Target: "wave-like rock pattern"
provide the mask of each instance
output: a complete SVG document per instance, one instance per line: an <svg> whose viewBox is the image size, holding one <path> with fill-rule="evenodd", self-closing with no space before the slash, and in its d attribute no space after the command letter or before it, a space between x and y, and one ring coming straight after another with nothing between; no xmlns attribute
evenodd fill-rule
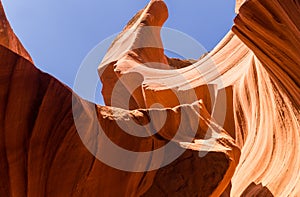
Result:
<svg viewBox="0 0 300 197"><path fill-rule="evenodd" d="M99 106L82 99L57 80L35 68L29 55L12 31L1 7L0 42L0 196L184 196L300 196L299 107L299 63L300 19L299 2L291 0L259 0L237 1L237 16L233 28L211 52L197 61L173 60L165 56L160 36L160 30L168 16L167 6L160 0L153 0L132 19L112 44L98 70L103 84L103 94L106 104L112 106ZM138 167L141 172L128 172L116 169L99 160L104 152L109 152L107 139L125 149L135 152L143 152L156 150L166 145L176 135L173 143L176 151L183 150L183 154L169 165L157 170L147 172L149 166L162 164L164 156L149 154L128 167ZM123 131L117 123L121 123L126 128L133 128L129 120L133 120L138 126L149 124L151 129L144 127L138 134L153 134L148 137L135 137ZM155 134L155 129L160 122L165 113L167 122ZM158 102L163 105L162 109L153 108L153 104ZM206 150L207 156L199 157L199 153ZM118 155L126 167L127 160ZM178 129L182 123L184 130ZM218 115L225 110L223 117ZM121 97L118 92L128 96Z"/></svg>
<svg viewBox="0 0 300 197"><path fill-rule="evenodd" d="M277 1L256 0L258 1L248 1L240 8L239 13L235 20L234 32L254 53L252 64L249 66L249 70L237 86L237 92L235 104L239 114L236 117L238 132L241 136L240 141L243 146L241 160L233 179L233 185L232 192L239 194L252 182L261 183L265 186L272 192L274 196L299 196L300 192L300 154L299 150L300 130L299 122L300 114L299 104L300 92L299 86L300 74L299 44L300 38L300 16L299 1L291 1L289 0Z"/></svg>
<svg viewBox="0 0 300 197"><path fill-rule="evenodd" d="M127 172L115 169L103 163L90 153L81 140L86 138L97 151L110 152L106 148L106 143L97 138L99 134L99 122L108 138L120 146L132 151L141 152L149 151L164 145L177 129L181 116L181 112L189 115L190 121L196 123L185 122L184 129L196 126L197 132L196 136L202 139L204 135L201 127L198 128L198 120L203 127L209 127L207 122L211 121L202 102L163 110L138 110L130 111L107 107L97 106L84 100L73 94L71 90L47 74L43 73L34 67L32 63L4 46L0 46L1 93L0 140L1 185L0 190L1 196L96 196L100 195L109 196L138 196L159 193L190 195L201 193L205 196L224 189L216 189L227 185L222 178L228 174L233 174L239 155L239 150L226 132L219 128L222 135L219 135L214 146L207 149L211 152L201 159L198 155L199 148L193 148L186 145L186 149L180 157L169 165L159 170L148 172L147 164L161 162L155 159L155 155L149 155L143 167L144 172ZM135 138L124 132L118 127L116 120L130 127L129 116L140 125L145 125L151 118L150 114L160 117L163 112L167 113L168 122L172 123L164 126L157 135L146 138ZM181 134L176 140L183 142L194 137L191 133L187 132ZM165 182L161 182L162 178L168 179L172 178L175 184L171 187ZM201 177L211 177L210 183L206 183L205 178L199 179L193 175L197 174ZM183 149L174 142L175 150ZM204 141L198 141L197 146L201 145ZM78 134L78 128L85 132ZM141 160L137 160L137 165L140 165ZM185 169L195 169L189 172ZM143 132L149 132L146 128ZM77 120L77 125L73 122ZM214 168L210 167L214 163Z"/></svg>
<svg viewBox="0 0 300 197"><path fill-rule="evenodd" d="M191 196L200 194L204 196L221 194L228 184L229 180L223 177L232 177L239 159L240 151L230 136L212 120L202 101L197 101L190 105L184 105L163 109L141 109L132 111L109 107L98 106L81 99L67 87L49 75L42 72L35 68L28 54L14 35L4 34L0 44L0 111L0 171L1 175L0 184L0 196L7 196L148 196L160 194ZM147 171L151 165L159 166L168 155L148 154L144 157L137 159L130 167L138 167L138 172L123 171L111 167L98 159L103 153L114 154L108 147L104 135L110 140L119 146L134 152L141 152L152 151L162 147L172 139L175 133L177 137L172 141L174 150L184 153L169 165L157 170ZM136 124L142 126L151 121L150 130L145 127L140 132L148 134L153 134L162 114L166 115L167 123L155 134L148 137L134 137L126 133L118 126L117 122L130 129L132 123L128 119L133 119ZM218 136L212 136L208 139L204 139L206 129L210 127L212 132L218 132ZM119 162L126 164L128 159L116 154L111 157L119 156ZM11 30L5 18L3 25L4 32ZM205 149L207 153L204 157L199 157L199 152ZM195 138L199 139L194 143L190 143ZM184 129L178 130L180 123ZM100 126L105 133L100 133Z"/></svg>
<svg viewBox="0 0 300 197"><path fill-rule="evenodd" d="M138 50L135 42L124 43L127 54L122 49L119 54L115 53L114 45L119 45L122 41L122 34L116 39L108 53L108 57L99 68L100 74L107 65L112 66L117 73L116 78L121 78L129 73L140 73L143 77L141 95L133 97L137 100L141 99L147 101L149 88L157 98L161 89L169 89L173 92L186 90L191 87L196 93L198 87L208 84L217 84L219 89L233 86L233 103L234 121L226 119L225 124L230 122L234 129L223 126L230 133L234 133L237 143L242 149L241 161L232 180L232 188L231 192L232 196L260 194L259 189L263 190L267 188L274 196L299 196L299 177L300 157L298 149L299 145L299 72L299 40L300 36L299 31L300 14L298 1L279 1L253 0L251 1L237 1L237 8L238 15L235 20L233 32L229 32L216 48L202 59L185 68L176 70L161 70L145 68L144 62L150 61L148 56L139 54L148 52ZM140 19L131 22L134 34L126 38L139 41L144 36L135 36L142 34L143 30L137 28L143 25L156 25L155 19L167 19L165 14L153 16L149 14L139 15ZM160 47L158 32L151 34L156 36L155 42L146 45ZM123 79L124 86L130 90L132 83ZM103 78L104 87L103 96L106 97L105 74ZM164 64L162 51L157 50L158 55ZM263 184L263 187L251 187L252 183ZM163 96L169 102L174 95ZM167 12L162 5L159 13ZM162 69L173 69L167 65ZM116 59L110 53L118 54ZM188 88L184 82L189 81ZM211 72L216 68L219 72ZM150 99L156 98L151 95ZM144 61L144 56L148 58Z"/></svg>

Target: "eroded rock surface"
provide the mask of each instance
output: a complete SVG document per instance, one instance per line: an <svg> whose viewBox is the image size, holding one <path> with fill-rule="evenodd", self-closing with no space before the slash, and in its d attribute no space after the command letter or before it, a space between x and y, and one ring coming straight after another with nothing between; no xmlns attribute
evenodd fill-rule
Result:
<svg viewBox="0 0 300 197"><path fill-rule="evenodd" d="M100 106L83 100L70 89L49 75L38 70L34 65L29 55L12 31L1 6L0 13L0 178L0 196L7 196L241 196L296 196L300 195L299 106L299 63L300 19L299 2L290 0L276 1L260 0L236 1L239 8L234 27L212 51L197 61L171 59L165 56L160 36L160 30L168 16L167 8L163 0L153 0L132 19L112 44L98 70L103 86L102 92L107 106ZM131 158L114 150L112 144L129 151L143 153ZM162 165L173 155L182 150L182 154L168 165ZM167 146L171 144L173 150L156 151ZM117 169L115 165L120 165L128 170Z"/></svg>
<svg viewBox="0 0 300 197"><path fill-rule="evenodd" d="M0 170L2 174L0 192L1 196L134 196L147 195L157 191L154 185L160 185L166 194L174 194L176 187L180 187L181 195L196 195L201 188L208 195L215 193L219 194L227 184L228 180L222 177L232 176L238 161L240 152L227 132L215 123L211 127L210 123L214 122L202 101L179 106L175 103L167 108L163 109L137 109L132 111L115 108L99 106L83 100L76 95L68 88L49 75L42 72L35 68L27 52L16 38L4 17L2 27L6 33L2 35L0 48L1 90L1 114L0 118L1 134L0 160L1 166ZM168 155L151 155L144 157L142 161L137 158L135 162L140 172L128 172L111 167L97 159L98 153L111 151L107 148L107 141L99 134L101 126L107 138L120 147L136 152L153 151L164 146L171 141L176 150L181 150L184 154L164 168L147 172L149 163L159 166ZM135 123L142 126L147 123L151 122L150 130L145 127L139 133L154 134L147 137L135 137L126 133L116 124L118 122L131 129L131 123L127 117L134 119ZM149 49L141 52L147 54L142 58L146 59L161 53L161 59L154 59L167 64L167 59L161 51L156 52ZM160 130L155 131L161 113L166 114L167 121ZM153 15L157 14L158 5L165 5L160 1L154 1L150 11ZM207 128L212 132L218 132L217 137L211 136L207 144L205 137ZM197 166L201 166L197 171L206 175L200 179L196 178L193 171ZM203 146L208 154L200 158L198 154ZM172 184L162 182L163 178L173 178ZM203 184L208 175L211 179L209 184ZM119 161L127 164L127 157ZM212 161L216 161L215 167L211 169ZM178 128L181 123L184 119L182 129ZM193 139L203 140L197 142ZM157 25L161 25L158 19Z"/></svg>

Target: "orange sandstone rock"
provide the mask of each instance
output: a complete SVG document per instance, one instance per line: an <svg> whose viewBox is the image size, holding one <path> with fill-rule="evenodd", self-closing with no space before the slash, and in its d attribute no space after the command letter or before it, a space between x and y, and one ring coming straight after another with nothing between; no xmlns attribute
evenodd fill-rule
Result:
<svg viewBox="0 0 300 197"><path fill-rule="evenodd" d="M3 34L0 41L0 87L0 167L0 192L1 196L132 196L147 196L163 192L170 195L176 194L185 195L220 195L227 186L239 159L240 151L236 146L234 140L213 119L202 101L160 109L148 109L126 110L118 108L98 106L83 100L75 94L67 87L49 75L36 69L27 53L10 29L3 25L4 31L10 34ZM184 153L174 161L160 169L149 170L148 164L160 166L170 155L151 155L136 160L130 167L137 166L140 172L134 172L119 170L98 159L103 154L110 151L107 147L108 141L99 133L103 130L108 139L120 147L136 152L155 151L170 142L175 149ZM141 126L140 133L153 134L148 137L135 137L125 132L117 123L130 128L132 123L127 118L133 119L136 124ZM167 120L161 129L157 129L161 114L165 114ZM142 51L145 59L151 57L151 53L160 53L148 49ZM149 13L157 16L159 7L154 7ZM127 166L127 158L119 160ZM165 5L160 1L152 1L159 5ZM154 25L161 25L161 20L157 20ZM199 157L200 151L208 154ZM167 62L167 58L163 55L161 60ZM150 123L150 130L143 125ZM172 179L171 184L162 180ZM208 129L211 136L205 135ZM3 17L3 24L8 24ZM208 176L210 181L206 182Z"/></svg>
<svg viewBox="0 0 300 197"><path fill-rule="evenodd" d="M232 29L212 51L197 61L171 59L165 56L160 35L160 30L168 16L167 8L162 0L153 0L132 19L112 44L98 70L103 86L102 92L107 106L99 106L82 99L57 80L35 68L30 57L9 26L1 5L0 14L0 145L0 196L184 196L300 196L299 107L299 68L300 15L298 2L290 0L259 0L237 1L238 14ZM131 157L114 150L113 144L132 153L141 153ZM168 165L163 164L178 151L183 153ZM171 144L173 152L163 149L167 144ZM117 169L118 164L127 169Z"/></svg>

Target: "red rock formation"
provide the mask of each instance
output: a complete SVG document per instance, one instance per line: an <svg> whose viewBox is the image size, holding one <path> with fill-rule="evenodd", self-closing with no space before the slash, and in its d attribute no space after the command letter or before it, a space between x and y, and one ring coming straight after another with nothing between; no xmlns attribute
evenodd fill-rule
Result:
<svg viewBox="0 0 300 197"><path fill-rule="evenodd" d="M215 190L225 174L228 167L237 159L234 154L239 153L226 133L219 137L217 142L220 146L211 147L211 152L205 158L199 158L196 151L187 151L173 163L159 171L156 177L156 170L148 173L138 173L121 171L108 166L96 159L86 148L76 130L72 110L72 91L50 76L39 71L27 60L2 45L0 49L1 87L1 139L1 185L0 192L2 196L42 196L46 195L55 196L73 195L78 196L86 195L135 196L145 193L154 183L159 184L168 194L176 191L186 195L198 193L202 190L208 195ZM115 123L115 119L120 119L127 124L125 114L134 118L142 125L150 119L148 113L162 113L158 111L149 112L145 110L129 111L118 109L119 116L114 115L109 107L100 107L82 100L75 95L73 106L76 114L75 119L80 118L85 120L82 126L86 132L88 138L94 138L93 133L97 132L98 120L88 118L93 115L96 106L99 122L109 138L118 145L133 151L149 151L166 143L172 131L176 131L176 123L180 122L180 111L188 110L191 106L185 106L167 110L169 121L173 124L167 124L156 136L147 138L135 138L123 132ZM204 167L195 170L202 178L203 173L212 178L210 184L202 184L205 179L195 179L193 171L186 173L181 166L193 169L199 165ZM178 186L170 187L160 183L161 179L157 177L171 177ZM189 133L184 133L177 139L189 140ZM215 161L219 161L213 169L207 166ZM105 143L96 148L100 150L105 150ZM200 127L197 136L204 136ZM194 119L203 118L195 113ZM158 162L150 157L148 162ZM158 192L155 188L148 192ZM119 189L113 189L117 184ZM215 168L219 169L217 175ZM234 152L229 148L235 148ZM180 177L183 173L185 178ZM186 186L179 185L187 183ZM198 108L198 103L194 107ZM223 144L225 139L227 144ZM147 166L143 167L147 170Z"/></svg>
<svg viewBox="0 0 300 197"><path fill-rule="evenodd" d="M300 34L299 30L300 24L300 15L299 2L287 0L277 1L258 0L256 1L247 1L243 4L235 21L234 32L253 52L253 61L246 76L244 76L240 83L238 100L240 100L239 104L235 102L240 110L239 115L237 119L239 127L238 132L240 136L240 141L243 145L241 161L233 178L233 185L232 192L239 194L253 181L257 184L261 183L269 189L274 196L300 196L300 159L299 145L300 133L299 120L300 116L299 111L299 99L300 93L299 88L300 70L299 48Z"/></svg>
<svg viewBox="0 0 300 197"><path fill-rule="evenodd" d="M245 1L246 0L236 0L236 8L235 9L236 13L239 13L239 10L241 6Z"/></svg>
<svg viewBox="0 0 300 197"><path fill-rule="evenodd" d="M28 60L32 62L32 60L30 56L14 33L5 15L2 4L1 6L0 4L0 42L2 46L4 46L17 53L21 56Z"/></svg>
<svg viewBox="0 0 300 197"><path fill-rule="evenodd" d="M140 95L130 100L142 101L153 100L167 105L178 95L170 93L186 88L182 82L182 78L190 82L188 87L197 92L196 88L208 84L218 84L218 80L223 82L221 87L233 86L233 116L235 120L226 119L225 123L233 128L224 127L229 132L233 134L242 150L242 161L238 167L232 180L232 189L231 194L234 196L241 195L246 188L248 193L261 187L250 187L251 182L261 183L275 195L290 195L295 196L299 194L299 156L298 152L299 132L299 70L299 14L298 3L291 1L278 1L255 0L251 1L237 1L238 15L235 20L235 26L213 51L197 62L182 69L169 71L145 68L143 61L138 61L141 53L135 51L135 42L131 42L131 46L127 46L114 60L110 54L99 67L100 75L105 86L106 75L101 75L104 68L111 63L114 67L109 72L117 72L116 78L123 79L122 82L129 91L138 86L130 87L133 83L121 77L130 73L141 73L139 91ZM137 32L127 39L138 40L142 38L140 29L136 28L131 32ZM145 11L140 16L142 22L147 21L144 17L152 17ZM112 53L114 45L118 45L122 35L114 42L108 54ZM218 72L211 73L212 65L209 59L213 61ZM159 96L161 89L172 90ZM198 69L201 69L203 76L199 75ZM134 24L139 24L138 18ZM125 104L127 100L119 102ZM114 88L110 83L110 89ZM106 97L106 91L102 92ZM150 91L152 95L146 93ZM162 102L166 98L166 103Z"/></svg>
<svg viewBox="0 0 300 197"><path fill-rule="evenodd" d="M99 106L82 99L65 86L52 77L35 68L30 57L9 26L1 5L0 45L0 196L180 196L273 196L300 196L299 109L299 68L300 14L298 1L288 0L276 1L259 0L237 1L238 14L233 28L215 48L212 52L195 62L180 60L171 60L165 56L160 36L160 30L168 15L167 9L162 0L153 0L132 19L112 44L98 70L103 84L102 92L107 106ZM115 150L113 144L129 151L142 153L131 157ZM171 155L181 151L182 155L168 165L163 164ZM173 152L159 152L160 148L164 148L170 142ZM162 104L161 109L156 108L155 103ZM208 153L200 157L202 152Z"/></svg>
<svg viewBox="0 0 300 197"><path fill-rule="evenodd" d="M68 88L49 75L42 72L35 68L25 50L12 32L1 37L0 49L1 91L0 108L1 112L0 119L0 171L2 176L0 191L1 196L99 196L138 196L143 195L147 196L159 193L188 195L187 196L200 194L204 196L221 194L226 187L233 173L238 161L240 152L229 135L212 120L203 103L198 101L190 105L177 106L173 108L136 110L131 111L108 107L97 106L81 99ZM101 126L109 140L122 147L135 152L154 151L172 140L174 151L180 151L184 153L169 165L157 170L147 171L153 165L159 167L169 156L152 153L137 159L129 167L138 167L138 172L123 171L113 168L97 159L110 150L103 135L99 135ZM117 123L130 127L131 123L127 117L134 119L136 124L141 126L149 122L151 130L146 127L139 132L153 133L162 114L166 114L167 122L156 134L144 138L131 136L123 131ZM218 132L218 135L213 135L208 139L204 139L208 127L212 133ZM208 151L207 156L198 157L199 151ZM128 158L118 159L126 165ZM9 32L8 26L3 25L4 32ZM163 179L172 180L171 185ZM142 51L151 54L151 50ZM8 24L3 17L3 24ZM180 124L183 129L179 129ZM193 142L195 138L199 139Z"/></svg>

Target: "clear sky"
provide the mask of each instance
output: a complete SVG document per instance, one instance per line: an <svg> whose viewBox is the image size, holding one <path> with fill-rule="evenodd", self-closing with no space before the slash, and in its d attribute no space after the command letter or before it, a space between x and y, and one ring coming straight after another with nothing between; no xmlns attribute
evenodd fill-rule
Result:
<svg viewBox="0 0 300 197"><path fill-rule="evenodd" d="M46 72L50 73L61 81L72 87L75 79L76 73L81 63L90 50L96 46L99 42L113 34L119 32L133 16L149 2L149 0L77 0L30 0L22 1L2 0L7 16L15 32L31 55L37 67ZM184 32L199 41L207 50L211 50L229 30L233 24L235 0L165 0L169 10L169 18L165 26Z"/></svg>

